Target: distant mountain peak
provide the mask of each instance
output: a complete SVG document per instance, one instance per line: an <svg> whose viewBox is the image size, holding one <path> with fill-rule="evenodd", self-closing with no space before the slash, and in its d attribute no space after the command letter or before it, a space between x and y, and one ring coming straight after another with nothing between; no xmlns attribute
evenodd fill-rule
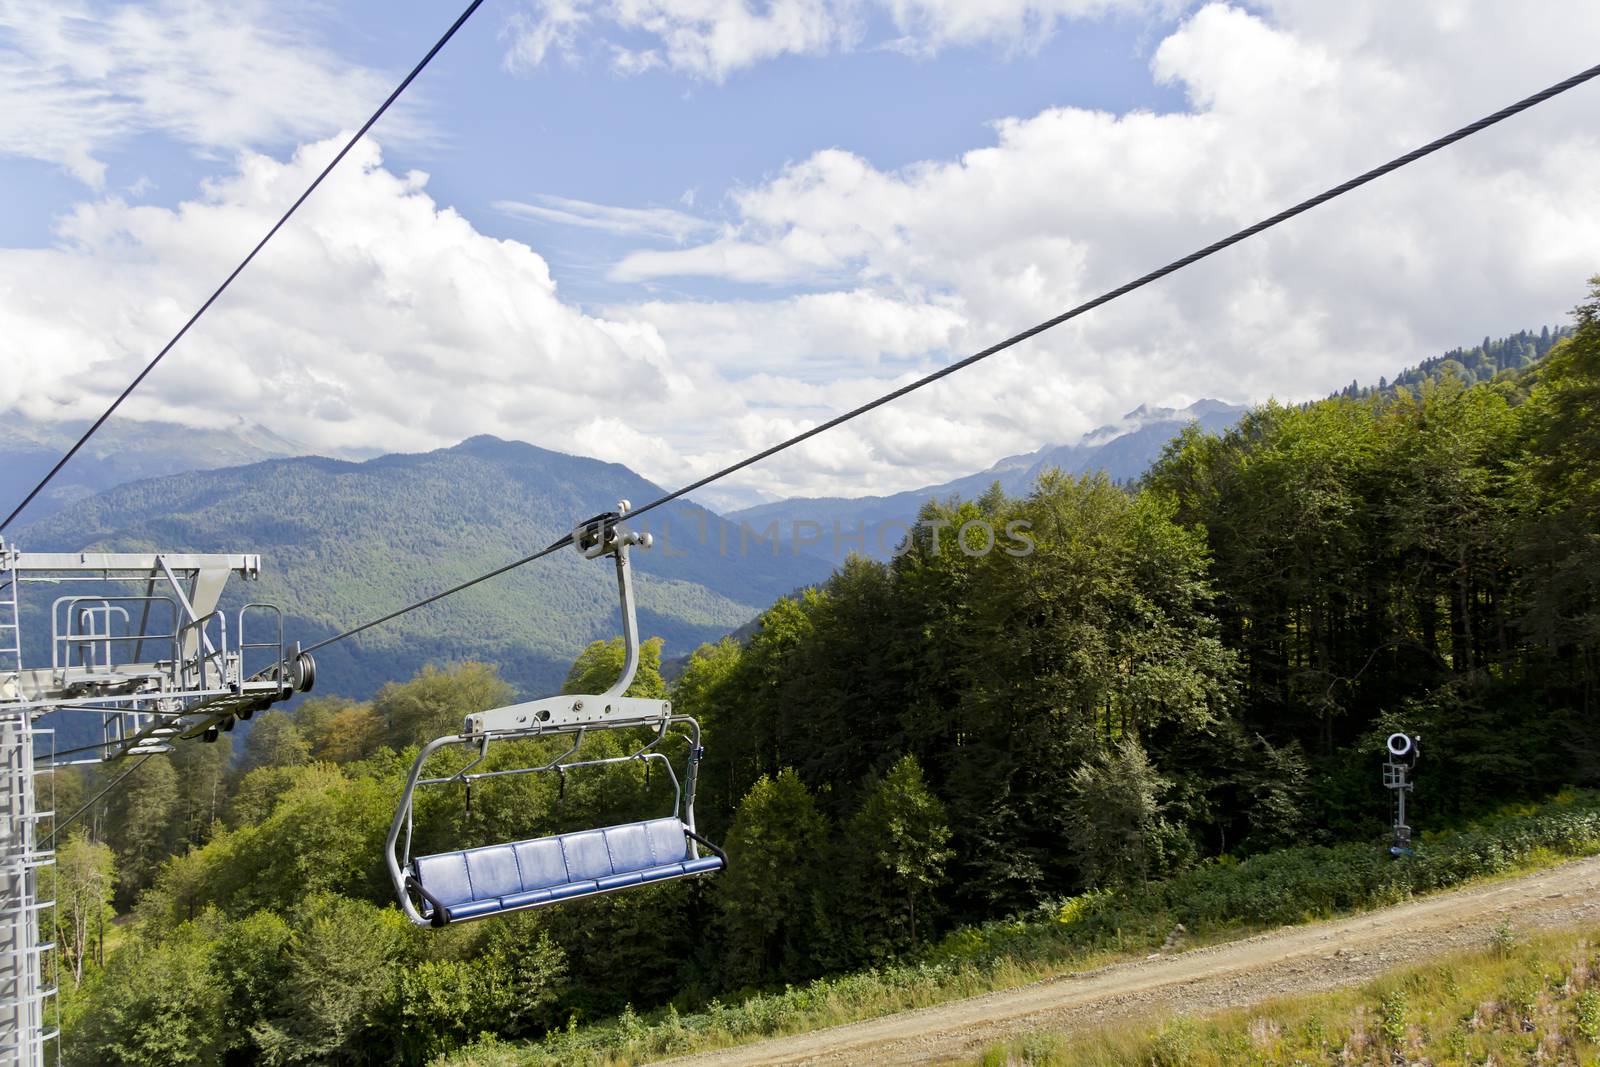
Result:
<svg viewBox="0 0 1600 1067"><path fill-rule="evenodd" d="M1034 455L1040 455L1066 447L1095 447L1106 444L1128 434L1155 425L1212 418L1218 416L1238 416L1246 410L1245 406L1230 403L1212 398L1202 398L1183 408L1175 408L1144 403L1124 415L1118 422L1100 426L1083 435L1074 445L1059 445L1049 446Z"/></svg>
<svg viewBox="0 0 1600 1067"><path fill-rule="evenodd" d="M1153 421L1168 421L1180 418L1195 418L1218 413L1242 413L1246 408L1242 405L1233 404L1213 398L1202 398L1183 408L1174 408L1143 403L1122 417L1124 422L1147 423Z"/></svg>
<svg viewBox="0 0 1600 1067"><path fill-rule="evenodd" d="M1123 416L1123 421L1148 421L1152 419L1163 419L1170 418L1176 413L1175 409L1165 407L1153 406L1147 403L1141 403L1140 405Z"/></svg>
<svg viewBox="0 0 1600 1067"><path fill-rule="evenodd" d="M1213 414L1242 414L1246 409L1245 405L1234 404L1211 398L1203 398L1183 409L1183 413L1195 417L1200 417Z"/></svg>

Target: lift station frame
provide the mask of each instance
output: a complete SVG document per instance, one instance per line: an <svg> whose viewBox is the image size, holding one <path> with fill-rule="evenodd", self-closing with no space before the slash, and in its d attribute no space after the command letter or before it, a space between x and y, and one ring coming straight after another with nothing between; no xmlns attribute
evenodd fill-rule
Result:
<svg viewBox="0 0 1600 1067"><path fill-rule="evenodd" d="M26 553L0 539L0 1067L44 1067L47 1051L59 1036L58 1013L48 1010L56 992L46 958L55 945L41 936L54 901L40 897L39 873L54 861L54 852L39 837L41 824L56 814L40 807L35 776L58 767L167 753L179 739L213 740L236 721L312 687L315 663L295 645L284 646L281 610L271 605L247 602L230 615L218 607L230 578L254 582L260 575L260 557L248 554L122 553ZM99 741L55 753L52 729L40 728L42 715L63 721L68 714L96 716ZM24 621L48 628L48 649L25 640ZM43 585L59 593L46 605L33 603L25 593Z"/></svg>

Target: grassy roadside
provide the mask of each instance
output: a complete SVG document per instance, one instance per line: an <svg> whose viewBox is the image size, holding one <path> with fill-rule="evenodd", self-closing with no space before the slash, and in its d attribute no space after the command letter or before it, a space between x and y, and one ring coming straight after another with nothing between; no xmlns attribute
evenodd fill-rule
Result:
<svg viewBox="0 0 1600 1067"><path fill-rule="evenodd" d="M1281 1067L1358 1064L1593 1064L1600 1061L1600 929L1544 934L1524 942L1504 926L1488 947L1421 967L1402 969L1356 989L1280 999L1203 1018L1178 1018L1143 1027L1125 1026L1072 1036L1043 1033L991 1049L973 1063L982 1067L1179 1067Z"/></svg>
<svg viewBox="0 0 1600 1067"><path fill-rule="evenodd" d="M1452 833L1424 838L1418 857L1394 862L1372 845L1310 846L1266 854L1241 862L1213 862L1159 883L1128 891L1103 891L1045 904L1025 916L958 929L914 959L726 1003L716 1000L690 1010L675 1006L643 1016L628 1011L618 1018L570 1028L529 1044L487 1039L437 1061L435 1067L528 1067L627 1064L719 1048L861 1020L989 992L1151 951L1182 921L1193 942L1216 942L1274 927L1382 907L1421 894L1535 869L1600 850L1600 792L1569 792L1544 805L1506 811L1493 820Z"/></svg>

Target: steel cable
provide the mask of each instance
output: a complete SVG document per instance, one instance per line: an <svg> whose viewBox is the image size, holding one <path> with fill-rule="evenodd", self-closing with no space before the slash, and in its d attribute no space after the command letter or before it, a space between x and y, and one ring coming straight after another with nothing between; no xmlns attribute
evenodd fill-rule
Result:
<svg viewBox="0 0 1600 1067"><path fill-rule="evenodd" d="M1600 76L1599 64L1523 99L1199 249L956 362L946 366L630 511L629 518L642 515L918 390L1280 224ZM573 540L569 535L546 548L402 608L308 646L306 652L326 647L558 551Z"/></svg>
<svg viewBox="0 0 1600 1067"><path fill-rule="evenodd" d="M484 0L472 0L447 30L437 41L252 249L134 379L0 524L0 532L9 526L68 463L206 312L326 178L428 65L436 55L482 4Z"/></svg>

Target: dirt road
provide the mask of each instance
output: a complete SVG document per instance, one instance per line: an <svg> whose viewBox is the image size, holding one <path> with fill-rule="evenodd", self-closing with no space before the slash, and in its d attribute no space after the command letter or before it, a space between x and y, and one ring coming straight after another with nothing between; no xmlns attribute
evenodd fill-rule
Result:
<svg viewBox="0 0 1600 1067"><path fill-rule="evenodd" d="M1590 858L1524 877L1431 896L1352 918L1277 930L1245 939L1154 959L1122 963L992 994L804 1034L670 1061L698 1067L751 1067L782 1064L914 1064L973 1057L990 1045L1039 1029L1063 1031L1096 1026L1124 1017L1203 1011L1246 1005L1275 996L1357 984L1393 967L1484 944L1497 926L1508 918L1517 929L1600 924L1600 858Z"/></svg>

